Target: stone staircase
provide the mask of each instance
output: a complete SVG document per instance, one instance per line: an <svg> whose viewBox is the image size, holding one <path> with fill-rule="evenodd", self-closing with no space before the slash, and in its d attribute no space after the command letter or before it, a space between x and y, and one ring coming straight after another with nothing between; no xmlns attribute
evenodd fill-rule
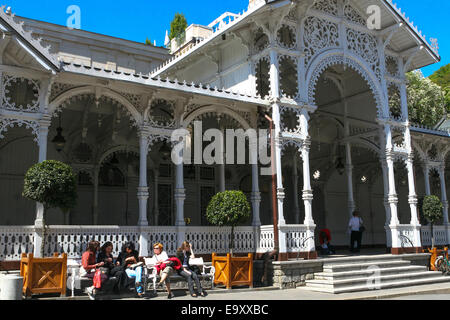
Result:
<svg viewBox="0 0 450 320"><path fill-rule="evenodd" d="M313 280L307 280L305 289L322 292L331 293L343 293L410 286L417 285L450 282L450 277L443 276L441 272L428 271L427 266L412 265L405 255L401 256L389 255L377 255L375 256L357 256L338 258L331 258L323 259L323 272L315 273Z"/></svg>

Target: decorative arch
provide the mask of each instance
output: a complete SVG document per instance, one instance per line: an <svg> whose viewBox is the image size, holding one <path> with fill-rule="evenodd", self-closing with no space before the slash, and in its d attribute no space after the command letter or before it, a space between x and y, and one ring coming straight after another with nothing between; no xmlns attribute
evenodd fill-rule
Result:
<svg viewBox="0 0 450 320"><path fill-rule="evenodd" d="M241 125L244 130L251 128L250 124L240 115L236 112L228 107L226 106L215 105L211 106L207 106L196 109L189 114L188 114L186 118L182 119L181 126L185 128L195 119L199 116L206 113L220 113L225 114L231 117L237 121Z"/></svg>
<svg viewBox="0 0 450 320"><path fill-rule="evenodd" d="M48 108L49 110L49 114L53 114L64 102L72 97L85 94L96 94L98 89L94 86L85 86L71 89L65 92L54 99L50 104ZM137 124L141 124L143 119L141 114L129 100L123 96L116 92L110 89L102 87L100 91L101 96L105 96L114 100L123 105L130 114Z"/></svg>
<svg viewBox="0 0 450 320"><path fill-rule="evenodd" d="M124 152L131 152L135 153L139 155L140 151L138 147L123 145L119 145L111 148L102 153L97 164L99 164L100 165L112 155L117 152L123 151ZM151 158L147 160L153 165Z"/></svg>
<svg viewBox="0 0 450 320"><path fill-rule="evenodd" d="M419 156L421 161L425 162L427 158L427 156L425 152L424 152L420 146L415 140L411 138L411 143L414 150L416 150Z"/></svg>
<svg viewBox="0 0 450 320"><path fill-rule="evenodd" d="M8 131L8 128L19 127L24 127L27 129L31 129L32 132L31 132L34 137L34 141L39 145L40 145L39 136L40 131L40 127L38 121L32 120L17 119L9 118L1 118L0 116L0 139L3 139L4 137L3 133Z"/></svg>
<svg viewBox="0 0 450 320"><path fill-rule="evenodd" d="M328 50L318 55L311 63L307 70L306 81L308 85L308 100L311 104L315 104L315 95L317 83L320 77L325 70L331 66L341 64L349 67L358 73L365 80L372 92L377 108L378 117L387 119L388 111L381 86L376 76L369 66L364 63L360 58L348 52L344 53L341 49L334 49L332 50Z"/></svg>

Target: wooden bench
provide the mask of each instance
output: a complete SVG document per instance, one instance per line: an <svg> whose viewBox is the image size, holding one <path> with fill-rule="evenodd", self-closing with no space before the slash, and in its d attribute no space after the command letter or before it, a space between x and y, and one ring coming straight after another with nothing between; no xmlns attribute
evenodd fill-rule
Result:
<svg viewBox="0 0 450 320"><path fill-rule="evenodd" d="M199 267L201 271L201 275L198 275L199 280L208 280L211 284L211 289L215 288L214 287L214 282L215 268L212 266L208 266L204 264L203 258L191 258L189 262L191 265L195 265ZM153 287L153 293L156 294L156 282L160 280L160 277L157 272L156 266L150 262L151 258L145 258L144 273L144 285L145 291L148 286L148 282L152 283ZM185 278L179 275L176 272L167 279L174 282L182 281L186 282Z"/></svg>

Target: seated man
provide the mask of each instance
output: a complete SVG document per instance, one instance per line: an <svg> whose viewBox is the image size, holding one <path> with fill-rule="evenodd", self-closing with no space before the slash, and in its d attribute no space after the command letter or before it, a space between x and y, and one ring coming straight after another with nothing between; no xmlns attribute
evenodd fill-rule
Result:
<svg viewBox="0 0 450 320"><path fill-rule="evenodd" d="M321 254L325 255L334 254L335 254L335 251L331 244L331 235L329 229L324 228L319 231L319 241L321 245Z"/></svg>

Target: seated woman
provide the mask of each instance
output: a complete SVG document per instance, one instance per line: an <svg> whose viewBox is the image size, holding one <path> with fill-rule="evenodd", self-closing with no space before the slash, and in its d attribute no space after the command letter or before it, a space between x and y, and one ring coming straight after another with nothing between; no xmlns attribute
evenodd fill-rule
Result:
<svg viewBox="0 0 450 320"><path fill-rule="evenodd" d="M123 245L122 250L118 257L116 261L116 266L121 266L125 271L128 277L135 278L135 282L136 290L138 297L141 298L144 296L144 290L142 282L143 266L138 266L134 268L131 266L138 263L139 257L138 253L135 249L135 245L131 242L128 242Z"/></svg>
<svg viewBox="0 0 450 320"><path fill-rule="evenodd" d="M95 272L96 274L97 269L103 266L105 262L96 263L96 254L98 250L99 246L99 242L91 240L88 244L86 251L82 254L82 268L79 275L87 277L94 280ZM101 284L106 281L108 277L106 273L101 273L100 278L101 276L101 283L93 283L93 286L87 288L86 290L90 298L93 300L99 289L101 289Z"/></svg>
<svg viewBox="0 0 450 320"><path fill-rule="evenodd" d="M182 268L177 273L182 276L187 280L190 293L192 297L197 297L197 295L194 291L193 281L195 281L199 294L203 297L207 296L204 290L203 290L200 282L197 275L196 271L190 266L189 261L192 257L193 260L195 257L190 244L188 241L184 241L181 246L177 251L176 257L180 260L182 264Z"/></svg>
<svg viewBox="0 0 450 320"><path fill-rule="evenodd" d="M172 299L175 295L171 292L170 285L170 281L166 279L174 273L174 269L170 264L165 264L169 259L167 254L163 249L163 245L160 243L156 243L153 247L154 254L150 261L155 265L158 271L161 278L160 282L158 283L157 287L162 287L162 285L165 281L166 285L168 294L168 299Z"/></svg>
<svg viewBox="0 0 450 320"><path fill-rule="evenodd" d="M321 229L319 232L319 241L321 245L321 254L326 255L332 254L331 255L335 254L335 251L332 245L331 244L331 235L329 229L324 228L326 229Z"/></svg>
<svg viewBox="0 0 450 320"><path fill-rule="evenodd" d="M117 278L117 282L115 284L113 289L115 293L118 293L129 286L130 282L130 278L128 278L127 274L122 266L116 266L114 263L114 259L112 253L113 248L113 244L108 241L101 248L99 253L97 257L97 263L105 262L103 267L108 269L108 276Z"/></svg>

